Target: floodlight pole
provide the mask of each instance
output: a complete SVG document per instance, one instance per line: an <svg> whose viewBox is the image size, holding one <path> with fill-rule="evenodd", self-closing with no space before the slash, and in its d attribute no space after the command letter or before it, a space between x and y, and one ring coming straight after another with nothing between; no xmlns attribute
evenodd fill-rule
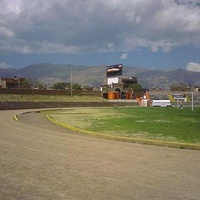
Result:
<svg viewBox="0 0 200 200"><path fill-rule="evenodd" d="M72 95L72 69L71 71L71 97Z"/></svg>

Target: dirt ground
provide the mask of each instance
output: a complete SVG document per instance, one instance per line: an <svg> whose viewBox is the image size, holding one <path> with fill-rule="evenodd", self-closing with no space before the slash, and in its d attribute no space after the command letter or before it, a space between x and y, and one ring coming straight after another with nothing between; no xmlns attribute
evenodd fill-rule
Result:
<svg viewBox="0 0 200 200"><path fill-rule="evenodd" d="M200 200L200 151L179 149L144 145L100 139L79 134L74 133L52 124L47 121L44 115L37 113L31 114L31 113L19 115L19 121L13 121L13 115L23 113L22 109L13 111L0 111L0 199L11 200L25 199L50 200L60 199L69 200L103 200L107 199L112 200L144 200L148 199L161 200Z"/></svg>

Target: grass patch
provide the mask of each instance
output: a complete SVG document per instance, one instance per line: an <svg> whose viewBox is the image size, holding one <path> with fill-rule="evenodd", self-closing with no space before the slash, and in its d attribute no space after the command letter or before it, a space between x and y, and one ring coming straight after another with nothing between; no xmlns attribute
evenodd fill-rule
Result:
<svg viewBox="0 0 200 200"><path fill-rule="evenodd" d="M29 101L30 102L101 102L106 101L108 100L101 98L103 97L91 96L75 96L57 95L22 95L4 94L0 94L0 102L14 102L18 101L23 102Z"/></svg>
<svg viewBox="0 0 200 200"><path fill-rule="evenodd" d="M84 129L101 133L125 137L135 138L154 139L166 141L193 143L200 143L200 108L195 108L192 113L191 108L185 108L182 110L175 108L159 108L147 107L143 108L139 107L114 107L112 108L91 108L79 109L81 108L58 111L53 112L55 113L49 113L51 117L57 121L82 129Z"/></svg>

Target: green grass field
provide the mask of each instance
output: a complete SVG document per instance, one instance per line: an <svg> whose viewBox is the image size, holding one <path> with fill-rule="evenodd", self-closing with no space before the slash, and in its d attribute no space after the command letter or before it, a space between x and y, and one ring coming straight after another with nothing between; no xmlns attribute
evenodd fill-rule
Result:
<svg viewBox="0 0 200 200"><path fill-rule="evenodd" d="M59 122L73 126L78 128L96 132L106 134L132 138L140 138L176 142L194 143L199 144L200 142L200 108L195 108L193 112L190 108L185 108L182 110L175 108L167 108L145 107L113 107L111 108L87 108L79 109L81 108L63 110L61 111L55 111L48 113L50 117Z"/></svg>

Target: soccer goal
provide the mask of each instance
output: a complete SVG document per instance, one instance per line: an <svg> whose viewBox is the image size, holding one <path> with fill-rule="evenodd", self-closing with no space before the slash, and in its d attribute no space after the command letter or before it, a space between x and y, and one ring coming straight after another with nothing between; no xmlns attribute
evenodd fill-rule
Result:
<svg viewBox="0 0 200 200"><path fill-rule="evenodd" d="M191 107L192 112L194 109L194 97L193 92L189 92L191 93L184 93L178 94L174 94L173 97L176 102L177 106L177 109L183 109L183 106L188 105L186 106Z"/></svg>

